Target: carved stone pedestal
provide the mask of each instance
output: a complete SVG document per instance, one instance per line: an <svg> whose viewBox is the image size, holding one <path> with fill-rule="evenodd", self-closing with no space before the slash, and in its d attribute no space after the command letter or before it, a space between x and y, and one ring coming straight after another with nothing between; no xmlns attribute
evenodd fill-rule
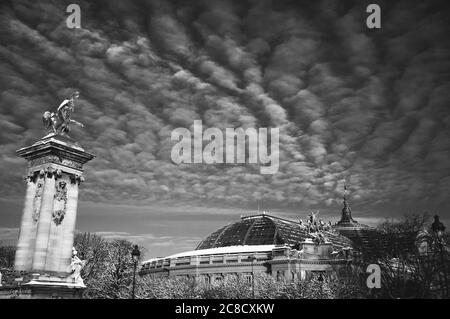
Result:
<svg viewBox="0 0 450 319"><path fill-rule="evenodd" d="M27 187L18 243L15 259L15 270L36 274L34 279L26 283L21 284L21 289L28 289L32 296L37 295L41 296L46 291L50 292L53 286L58 293L65 291L63 295L68 296L83 289L83 285L67 282L65 278L70 275L70 267L76 219L79 186L82 181L83 165L95 156L86 152L80 145L70 138L54 134L50 134L30 146L20 149L16 153L28 161L28 170L26 179ZM55 273L59 276L49 275Z"/></svg>

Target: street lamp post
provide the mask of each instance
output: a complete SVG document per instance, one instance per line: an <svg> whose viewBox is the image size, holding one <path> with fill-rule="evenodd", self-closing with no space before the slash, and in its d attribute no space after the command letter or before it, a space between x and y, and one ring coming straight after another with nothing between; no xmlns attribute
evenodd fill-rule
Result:
<svg viewBox="0 0 450 319"><path fill-rule="evenodd" d="M139 245L135 245L133 250L131 254L134 265L133 278L132 295L132 299L135 299L135 284L136 272L137 264L139 260L140 256L140 252L138 246Z"/></svg>
<svg viewBox="0 0 450 319"><path fill-rule="evenodd" d="M441 269L444 278L443 287L440 288L444 290L443 293L447 297L449 296L448 285L447 270L447 266L445 261L444 260L444 256L443 251L444 241L443 237L445 229L446 228L440 220L438 215L434 215L434 221L431 226L433 232L434 232L435 236L435 240L437 244L438 250L440 257ZM441 278L442 277L438 274L439 278ZM442 280L441 283L442 285Z"/></svg>
<svg viewBox="0 0 450 319"><path fill-rule="evenodd" d="M249 256L248 259L251 260L252 266L252 297L254 300L255 296L254 281L254 262L256 259L257 258L253 255L251 256Z"/></svg>

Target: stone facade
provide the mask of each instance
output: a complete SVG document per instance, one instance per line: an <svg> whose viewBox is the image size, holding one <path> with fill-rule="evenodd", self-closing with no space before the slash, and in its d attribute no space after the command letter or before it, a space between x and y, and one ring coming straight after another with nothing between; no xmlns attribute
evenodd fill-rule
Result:
<svg viewBox="0 0 450 319"><path fill-rule="evenodd" d="M301 250L293 249L288 246L281 246L272 245L256 246L254 250L249 246L242 246L241 252L238 247L232 252L227 252L227 249L214 248L202 251L192 251L196 254L177 257L178 256L150 260L144 263L140 271L141 276L147 275L155 277L161 276L193 278L200 283L212 283L222 280L228 276L236 276L240 275L250 280L254 273L265 273L271 275L277 280L291 281L297 279L305 279L309 276L319 273L332 273L336 268L351 265L351 254L334 256L331 243L316 244L311 241L304 241Z"/></svg>
<svg viewBox="0 0 450 319"><path fill-rule="evenodd" d="M352 258L352 245L350 240L333 232L323 232L325 241L320 243L314 242L310 236L308 228L299 223L264 214L257 214L241 218L241 221L223 227L214 232L202 241L195 250L161 258L151 259L143 263L140 272L140 276L153 276L186 277L193 278L200 283L210 283L221 280L229 276L242 276L250 281L254 273L265 273L271 275L277 280L287 280L304 279L319 273L325 273L332 274L336 268L350 266Z"/></svg>

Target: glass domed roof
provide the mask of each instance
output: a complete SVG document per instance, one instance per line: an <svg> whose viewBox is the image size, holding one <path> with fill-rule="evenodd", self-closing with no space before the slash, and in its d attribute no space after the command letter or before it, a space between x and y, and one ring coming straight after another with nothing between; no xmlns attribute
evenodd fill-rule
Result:
<svg viewBox="0 0 450 319"><path fill-rule="evenodd" d="M207 237L197 246L196 250L241 245L281 245L286 244L292 246L297 246L306 239L308 235L306 227L302 227L299 223L265 214L244 217L239 221L223 227L212 233ZM351 240L336 233L331 231L324 231L324 236L336 247L345 247L352 246Z"/></svg>

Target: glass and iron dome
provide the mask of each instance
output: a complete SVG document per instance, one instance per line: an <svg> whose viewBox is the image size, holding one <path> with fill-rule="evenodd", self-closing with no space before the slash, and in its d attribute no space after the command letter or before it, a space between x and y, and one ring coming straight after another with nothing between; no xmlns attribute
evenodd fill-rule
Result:
<svg viewBox="0 0 450 319"><path fill-rule="evenodd" d="M288 220L265 214L260 214L240 218L241 220L223 227L212 233L207 237L197 246L197 250L231 246L248 245L284 245L297 246L307 238L309 237L306 227L302 226L297 222ZM353 245L349 239L331 231L323 231L326 238L336 247L347 247Z"/></svg>

